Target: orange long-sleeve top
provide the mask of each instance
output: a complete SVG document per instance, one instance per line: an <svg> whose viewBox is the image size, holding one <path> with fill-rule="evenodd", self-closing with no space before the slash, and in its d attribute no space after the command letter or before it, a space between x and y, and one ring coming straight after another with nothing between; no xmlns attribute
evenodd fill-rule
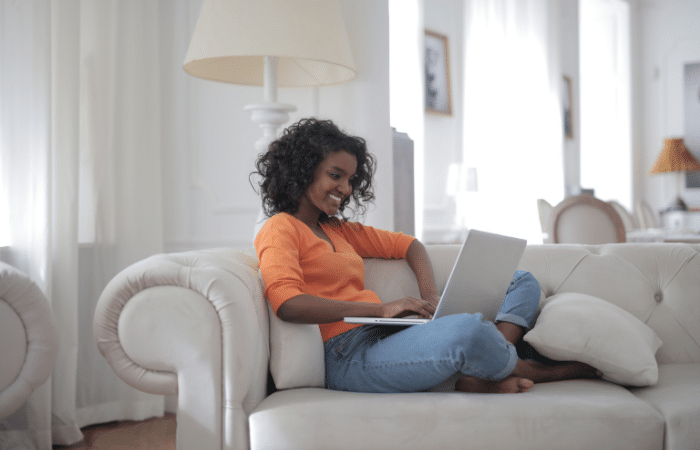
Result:
<svg viewBox="0 0 700 450"><path fill-rule="evenodd" d="M378 229L355 222L343 222L337 219L321 226L333 245L315 235L307 225L288 213L279 213L269 219L257 235L255 243L260 269L265 286L265 294L275 313L286 300L302 294L306 294L335 300L380 303L380 299L374 292L364 289L364 269L363 258L404 259L408 249L414 238L407 235ZM323 341L327 340L360 325L341 322L319 325Z"/></svg>

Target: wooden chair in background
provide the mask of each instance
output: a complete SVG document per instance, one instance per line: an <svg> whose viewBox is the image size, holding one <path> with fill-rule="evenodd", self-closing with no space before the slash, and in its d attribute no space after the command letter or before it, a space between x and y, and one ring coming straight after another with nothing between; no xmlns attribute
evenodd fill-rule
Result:
<svg viewBox="0 0 700 450"><path fill-rule="evenodd" d="M544 243L553 243L552 239L551 220L552 215L553 207L549 202L545 200L540 198L537 202L539 217L541 225L541 229L543 236Z"/></svg>
<svg viewBox="0 0 700 450"><path fill-rule="evenodd" d="M609 204L590 195L580 195L567 198L555 206L552 212L552 239L554 243L604 244L609 243L619 243L626 242L626 233L625 226L618 212Z"/></svg>
<svg viewBox="0 0 700 450"><path fill-rule="evenodd" d="M622 205L618 201L612 200L606 202L611 205L616 211L619 214L627 232L629 232L639 228L638 219L631 213Z"/></svg>

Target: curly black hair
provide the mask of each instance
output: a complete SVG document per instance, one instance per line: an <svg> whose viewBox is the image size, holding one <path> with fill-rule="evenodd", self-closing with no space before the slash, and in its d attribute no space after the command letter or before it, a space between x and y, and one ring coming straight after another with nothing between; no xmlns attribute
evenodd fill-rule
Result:
<svg viewBox="0 0 700 450"><path fill-rule="evenodd" d="M343 212L352 198L356 208L350 208L354 213L365 214L366 204L374 200L372 181L375 168L375 159L367 150L366 141L362 138L345 134L331 120L319 120L309 117L289 126L283 133L281 137L270 144L267 152L260 154L256 162L257 171L251 172L251 177L258 176L262 179L258 182L265 214L269 217L280 212L295 214L298 210L301 198L313 181L316 168L329 154L339 151L344 151L354 156L358 162L355 176L351 180L352 194L341 203L339 210L341 217L346 220ZM323 213L319 221L327 222L331 219Z"/></svg>

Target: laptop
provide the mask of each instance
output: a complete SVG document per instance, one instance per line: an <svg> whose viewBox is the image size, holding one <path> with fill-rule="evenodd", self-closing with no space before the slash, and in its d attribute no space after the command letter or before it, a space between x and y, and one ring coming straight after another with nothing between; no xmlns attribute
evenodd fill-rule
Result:
<svg viewBox="0 0 700 450"><path fill-rule="evenodd" d="M494 318L506 294L526 246L527 240L471 229L468 233L467 237L461 248L432 319L417 317L393 318L359 317L344 317L345 323L361 324L410 325L423 324L441 317L455 314L480 312L487 318ZM489 310L473 310L475 305L491 305Z"/></svg>

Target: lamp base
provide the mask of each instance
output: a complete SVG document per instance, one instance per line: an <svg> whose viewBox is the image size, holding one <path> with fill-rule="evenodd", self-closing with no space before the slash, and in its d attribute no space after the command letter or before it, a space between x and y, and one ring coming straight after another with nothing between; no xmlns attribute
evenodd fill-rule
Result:
<svg viewBox="0 0 700 450"><path fill-rule="evenodd" d="M262 153L267 151L269 144L277 138L277 129L282 125L289 121L289 112L296 111L296 107L290 104L276 103L260 103L258 104L251 104L244 107L244 109L251 112L251 120L263 129L263 136L255 142L255 146L258 153Z"/></svg>

